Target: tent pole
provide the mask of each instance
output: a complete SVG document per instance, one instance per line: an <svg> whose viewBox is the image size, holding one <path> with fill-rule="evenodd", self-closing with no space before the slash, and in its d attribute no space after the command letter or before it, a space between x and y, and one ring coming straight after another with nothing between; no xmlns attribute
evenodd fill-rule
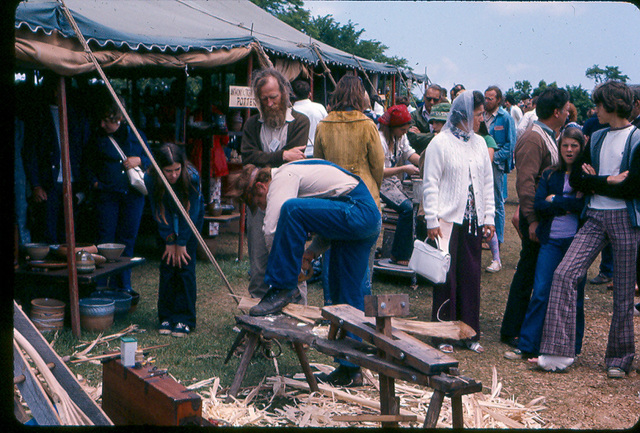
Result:
<svg viewBox="0 0 640 433"><path fill-rule="evenodd" d="M214 266L222 279L235 302L239 305L240 301L233 291L232 287L201 235L167 180L148 147L145 143L140 134L104 72L79 29L75 20L66 6L63 0L58 0L62 5L62 9L65 16L69 21L85 51L92 61L97 71L105 83L110 93L132 130L144 151L149 158L154 169L186 222L210 261Z"/></svg>
<svg viewBox="0 0 640 433"><path fill-rule="evenodd" d="M332 76L331 73L330 69L328 68L315 44L311 44L311 46L314 51L318 57L319 60L323 69L325 76L328 76L333 85L335 90L337 86L336 82Z"/></svg>
<svg viewBox="0 0 640 433"><path fill-rule="evenodd" d="M69 145L68 122L65 78L60 75L58 87L58 101L60 132L60 142L63 178L63 206L65 221L65 228L67 248L68 278L72 331L75 337L79 338L81 334L79 311L79 294L76 263L75 256L75 234L72 196L71 175Z"/></svg>

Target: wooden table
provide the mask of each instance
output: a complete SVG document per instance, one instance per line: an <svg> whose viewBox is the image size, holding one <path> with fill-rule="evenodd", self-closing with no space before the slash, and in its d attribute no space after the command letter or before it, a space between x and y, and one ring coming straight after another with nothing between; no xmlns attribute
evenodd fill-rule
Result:
<svg viewBox="0 0 640 433"><path fill-rule="evenodd" d="M26 313L30 314L31 300L40 297L46 297L58 299L67 304L65 317L70 317L68 283L69 276L67 267L59 269L47 269L31 268L27 265L22 265L14 271L15 291L15 297L21 301ZM90 273L77 273L79 294L87 295L95 289L99 280L117 274L145 263L147 259L140 257L121 257L117 261L105 263L94 271Z"/></svg>
<svg viewBox="0 0 640 433"><path fill-rule="evenodd" d="M78 283L94 283L99 279L123 272L125 270L141 265L146 262L146 259L141 257L122 257L114 262L106 262L91 273L82 273L78 272ZM14 273L16 281L49 283L54 282L66 282L68 279L68 271L67 267L56 269L50 269L32 268L27 265L21 265Z"/></svg>
<svg viewBox="0 0 640 433"><path fill-rule="evenodd" d="M234 212L228 215L211 216L205 214L204 219L205 222L217 222L223 224L239 220L238 246L237 259L239 261L241 261L243 257L243 251L244 239L245 225L246 205L242 204L239 212Z"/></svg>

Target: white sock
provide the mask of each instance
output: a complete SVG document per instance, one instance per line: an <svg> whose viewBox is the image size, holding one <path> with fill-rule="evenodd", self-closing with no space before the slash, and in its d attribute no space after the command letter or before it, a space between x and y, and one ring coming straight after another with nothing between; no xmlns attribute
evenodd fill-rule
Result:
<svg viewBox="0 0 640 433"><path fill-rule="evenodd" d="M564 370L574 363L574 358L572 357L559 356L557 355L541 354L538 358L538 365L545 370L550 371L560 371Z"/></svg>

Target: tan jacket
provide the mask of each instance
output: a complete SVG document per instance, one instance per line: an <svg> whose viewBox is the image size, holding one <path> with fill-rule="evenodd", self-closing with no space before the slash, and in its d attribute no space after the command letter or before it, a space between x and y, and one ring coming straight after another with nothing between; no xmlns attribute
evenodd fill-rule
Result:
<svg viewBox="0 0 640 433"><path fill-rule="evenodd" d="M318 124L315 137L314 150L314 157L324 159L334 163L358 176L364 181L377 204L380 209L380 201L379 192L383 177L384 163L384 153L376 125L370 118L358 111L332 111Z"/></svg>

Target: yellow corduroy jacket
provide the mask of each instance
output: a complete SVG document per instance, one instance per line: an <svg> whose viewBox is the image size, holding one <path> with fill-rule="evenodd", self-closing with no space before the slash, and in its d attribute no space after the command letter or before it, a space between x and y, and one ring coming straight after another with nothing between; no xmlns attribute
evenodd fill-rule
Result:
<svg viewBox="0 0 640 433"><path fill-rule="evenodd" d="M314 145L314 157L324 159L334 163L358 176L364 181L380 209L380 199L379 192L383 176L384 164L384 153L377 128L374 122L362 112L356 111L332 111L317 126Z"/></svg>

